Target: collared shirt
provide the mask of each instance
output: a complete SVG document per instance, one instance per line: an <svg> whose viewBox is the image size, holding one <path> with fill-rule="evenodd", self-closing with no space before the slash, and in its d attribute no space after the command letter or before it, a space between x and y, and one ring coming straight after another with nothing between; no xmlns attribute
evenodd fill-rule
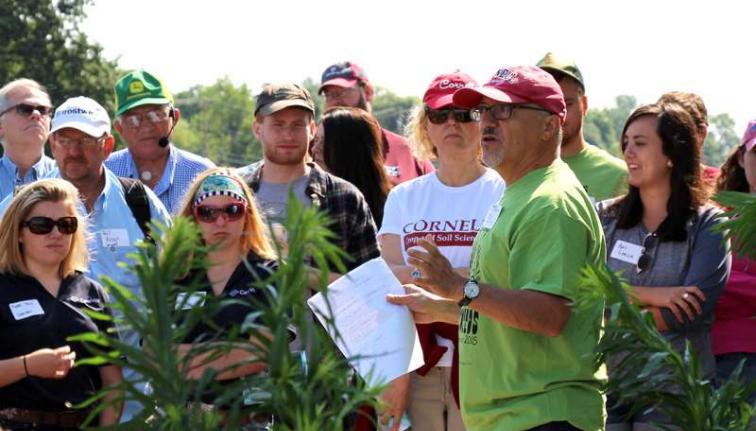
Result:
<svg viewBox="0 0 756 431"><path fill-rule="evenodd" d="M116 175L105 167L105 185L99 197L95 201L92 212L88 214L88 245L90 260L87 275L98 281L105 275L127 288L137 296L141 296L141 286L137 276L129 270L118 266L120 262L133 262L127 255L138 251L136 242L145 238L125 199L125 193ZM168 227L171 222L170 215L152 190L145 188L149 203L152 220ZM135 346L139 343L135 334L120 333L123 339ZM8 195L0 204L0 216L4 213L13 197ZM79 202L79 211L83 214L87 214L85 203Z"/></svg>
<svg viewBox="0 0 756 431"><path fill-rule="evenodd" d="M104 289L91 279L77 272L62 280L57 296L53 296L34 278L26 275L0 274L0 359L14 358L44 348L57 348L69 344L79 360L92 356L82 343L67 341L67 337L86 332L107 332L112 326L112 321L93 320L83 311L88 310L109 314ZM98 368L93 366L76 366L62 379L49 379L37 377L26 377L14 383L0 388L0 408L16 408L51 411L67 410L94 395L101 385Z"/></svg>
<svg viewBox="0 0 756 431"><path fill-rule="evenodd" d="M313 206L323 209L328 215L332 223L330 227L338 238L337 244L351 256L351 260L345 262L345 266L350 270L369 260L380 256L380 252L376 238L376 227L366 201L360 191L353 185L344 180L325 172L313 163L308 163L310 170L308 182L305 193L310 199ZM255 193L259 189L263 166L263 163L258 162L246 167L240 168L238 172Z"/></svg>
<svg viewBox="0 0 756 431"><path fill-rule="evenodd" d="M23 177L19 176L18 168L14 162L6 155L0 156L0 199L4 199L7 195L13 195L16 187L30 183L39 179L55 176L58 169L55 160L43 154L39 161L30 168Z"/></svg>
<svg viewBox="0 0 756 431"><path fill-rule="evenodd" d="M155 193L171 214L175 213L183 203L184 195L196 177L205 170L215 167L214 163L208 159L178 148L171 144L169 148L169 156L161 178L154 189ZM127 148L112 153L105 162L106 166L119 176L140 179L139 172L130 152Z"/></svg>

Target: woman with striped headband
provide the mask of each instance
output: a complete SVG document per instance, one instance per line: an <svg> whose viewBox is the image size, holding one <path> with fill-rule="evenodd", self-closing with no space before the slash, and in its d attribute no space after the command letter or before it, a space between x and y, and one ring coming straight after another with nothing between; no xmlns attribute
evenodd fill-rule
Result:
<svg viewBox="0 0 756 431"><path fill-rule="evenodd" d="M222 340L239 329L257 301L266 302L266 294L255 286L255 282L269 278L276 268L275 256L267 237L262 219L258 212L250 190L231 168L215 168L206 171L197 178L189 190L186 200L179 214L194 220L199 226L204 244L210 247L207 258L209 265L203 274L191 273L178 283L186 285L200 279L199 290L191 293L201 300L177 300L177 306L191 307L208 307L208 320L198 323L184 339L180 349L186 352L196 343L206 340ZM199 379L208 367L217 370L216 380L228 383L247 375L261 372L267 365L262 362L249 362L250 351L236 348L210 362L195 358L189 372L189 379ZM203 404L213 404L217 394L208 391L200 397ZM215 301L204 301L210 297L222 300L234 300L221 302L216 309L207 306ZM234 367L234 365L247 361L245 365ZM214 406L222 411L226 406Z"/></svg>

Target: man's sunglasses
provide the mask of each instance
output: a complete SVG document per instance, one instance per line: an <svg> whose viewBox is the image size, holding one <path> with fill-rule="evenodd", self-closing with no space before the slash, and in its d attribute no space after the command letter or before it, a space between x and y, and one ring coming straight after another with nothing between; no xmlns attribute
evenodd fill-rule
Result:
<svg viewBox="0 0 756 431"><path fill-rule="evenodd" d="M49 217L37 216L22 222L20 227L27 227L31 233L38 235L45 235L50 233L56 225L61 234L69 235L75 233L78 227L78 218L70 216L59 218L55 220Z"/></svg>
<svg viewBox="0 0 756 431"><path fill-rule="evenodd" d="M650 233L645 236L642 244L643 250L641 255L636 265L637 273L640 273L648 269L651 265L653 261L654 253L654 249L657 247L659 238L656 233Z"/></svg>
<svg viewBox="0 0 756 431"><path fill-rule="evenodd" d="M426 106L425 111L430 122L437 125L445 123L451 114L457 123L466 123L479 120L473 116L471 111L466 109L453 109L449 108L445 109L432 109Z"/></svg>
<svg viewBox="0 0 756 431"><path fill-rule="evenodd" d="M222 213L227 221L235 221L241 219L246 210L246 205L239 203L233 203L223 207L219 207L206 205L199 205L194 207L193 210L195 218L201 222L208 223L214 223Z"/></svg>
<svg viewBox="0 0 756 431"><path fill-rule="evenodd" d="M28 117L32 115L34 111L38 111L41 116L51 116L53 112L53 108L49 106L39 105L32 105L23 103L11 107L1 112L0 115L3 115L8 112L15 109L18 114L22 116Z"/></svg>

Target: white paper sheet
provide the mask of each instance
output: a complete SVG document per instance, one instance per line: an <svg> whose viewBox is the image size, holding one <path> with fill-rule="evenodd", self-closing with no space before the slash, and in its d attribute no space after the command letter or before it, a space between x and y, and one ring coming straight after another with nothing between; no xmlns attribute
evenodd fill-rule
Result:
<svg viewBox="0 0 756 431"><path fill-rule="evenodd" d="M338 347L364 380L371 385L385 384L402 375L415 370L423 365L423 355L411 313L407 307L390 304L385 299L387 294L404 294L404 289L382 258L376 258L363 264L330 284L328 290L328 299L335 318L334 323L339 336L335 337L335 332L326 323L326 316L330 315L323 295L319 293L308 299L308 304L324 327L329 328L329 332Z"/></svg>

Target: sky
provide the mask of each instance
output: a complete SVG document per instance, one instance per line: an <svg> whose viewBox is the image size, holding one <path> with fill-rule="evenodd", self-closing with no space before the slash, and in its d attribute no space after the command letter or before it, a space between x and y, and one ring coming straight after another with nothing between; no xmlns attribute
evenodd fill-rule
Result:
<svg viewBox="0 0 756 431"><path fill-rule="evenodd" d="M398 94L421 96L435 75L460 69L483 83L501 66L535 63L548 51L574 59L584 75L590 108L613 106L616 95L634 95L640 104L654 102L664 91L692 91L702 96L711 115L727 112L736 120L736 132L740 137L750 119L756 118L756 56L751 50L756 38L756 1L605 0L601 1L502 0L424 1L417 0L309 1L273 0L246 1L216 0L198 2L187 0L97 0L85 10L88 15L81 27L90 39L104 47L104 54L125 69L143 68L159 76L174 93L226 77L236 84L247 83L256 93L264 82L301 81L308 77L316 79L329 64L349 60L361 65L374 85L384 86Z"/></svg>

